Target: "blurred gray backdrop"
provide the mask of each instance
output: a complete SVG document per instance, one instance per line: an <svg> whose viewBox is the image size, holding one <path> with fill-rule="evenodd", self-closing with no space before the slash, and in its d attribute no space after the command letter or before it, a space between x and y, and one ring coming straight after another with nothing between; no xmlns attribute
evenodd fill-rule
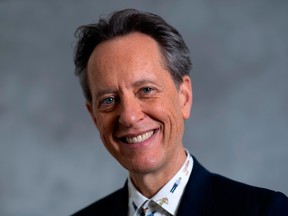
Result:
<svg viewBox="0 0 288 216"><path fill-rule="evenodd" d="M85 101L77 79L74 75L73 59L73 48L75 44L74 31L80 25L97 21L100 15L108 15L111 11L130 7L156 13L162 16L180 31L190 48L194 65L191 75L193 80L194 100L191 119L186 123L185 145L209 170L246 183L281 191L288 195L288 74L288 1L245 0L239 1L217 0L151 0L135 1L131 0L115 1L108 0L102 1L89 0L85 1L25 0L0 0L0 171L0 216L52 216L69 215L123 185L127 175L126 171L108 154L102 145L97 132L84 106Z"/></svg>

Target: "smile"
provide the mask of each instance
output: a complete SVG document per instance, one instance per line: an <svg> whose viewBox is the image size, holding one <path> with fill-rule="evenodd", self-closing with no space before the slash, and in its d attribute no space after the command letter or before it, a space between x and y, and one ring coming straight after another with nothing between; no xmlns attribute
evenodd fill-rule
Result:
<svg viewBox="0 0 288 216"><path fill-rule="evenodd" d="M150 131L140 135L133 137L129 137L125 138L126 142L130 144L133 144L142 142L148 139L153 136L154 132L154 130L152 131Z"/></svg>

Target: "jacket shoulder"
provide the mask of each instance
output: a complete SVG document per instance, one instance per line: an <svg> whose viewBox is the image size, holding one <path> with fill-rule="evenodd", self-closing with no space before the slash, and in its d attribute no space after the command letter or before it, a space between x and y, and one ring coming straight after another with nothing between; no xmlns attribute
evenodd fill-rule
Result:
<svg viewBox="0 0 288 216"><path fill-rule="evenodd" d="M267 189L253 186L238 182L216 174L212 174L212 183L211 188L213 191L215 203L217 206L221 206L229 212L229 208L235 208L236 206L237 211L244 211L243 214L267 215L288 215L288 199L283 193L277 192Z"/></svg>
<svg viewBox="0 0 288 216"><path fill-rule="evenodd" d="M105 215L124 215L120 213L122 213L127 214L128 202L128 192L127 188L124 187L101 199L93 203L81 210L73 214L72 216L90 216L95 215L98 213L105 213Z"/></svg>

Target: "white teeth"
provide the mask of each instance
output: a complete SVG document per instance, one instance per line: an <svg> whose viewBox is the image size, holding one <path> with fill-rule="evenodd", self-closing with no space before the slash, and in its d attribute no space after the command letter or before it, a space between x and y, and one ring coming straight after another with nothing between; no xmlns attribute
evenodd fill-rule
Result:
<svg viewBox="0 0 288 216"><path fill-rule="evenodd" d="M152 136L154 132L152 131L148 132L147 132L141 135L139 135L135 137L126 138L127 143L131 144L136 143L142 142L148 139Z"/></svg>

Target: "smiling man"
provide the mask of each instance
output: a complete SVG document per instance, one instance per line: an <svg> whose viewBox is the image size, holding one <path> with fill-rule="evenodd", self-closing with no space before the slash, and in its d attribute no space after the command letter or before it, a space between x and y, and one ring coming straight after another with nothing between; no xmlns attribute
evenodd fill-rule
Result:
<svg viewBox="0 0 288 216"><path fill-rule="evenodd" d="M211 173L201 166L183 145L182 140L184 132L184 121L189 118L192 104L192 85L189 76L191 65L188 49L179 32L160 17L154 14L128 9L113 13L108 19L100 19L98 23L82 26L76 32L78 39L75 56L76 73L79 77L86 99L86 106L98 130L104 145L110 153L129 173L128 179L124 187L74 214L78 216L101 215L238 215L288 215L288 198L281 193L242 184Z"/></svg>

